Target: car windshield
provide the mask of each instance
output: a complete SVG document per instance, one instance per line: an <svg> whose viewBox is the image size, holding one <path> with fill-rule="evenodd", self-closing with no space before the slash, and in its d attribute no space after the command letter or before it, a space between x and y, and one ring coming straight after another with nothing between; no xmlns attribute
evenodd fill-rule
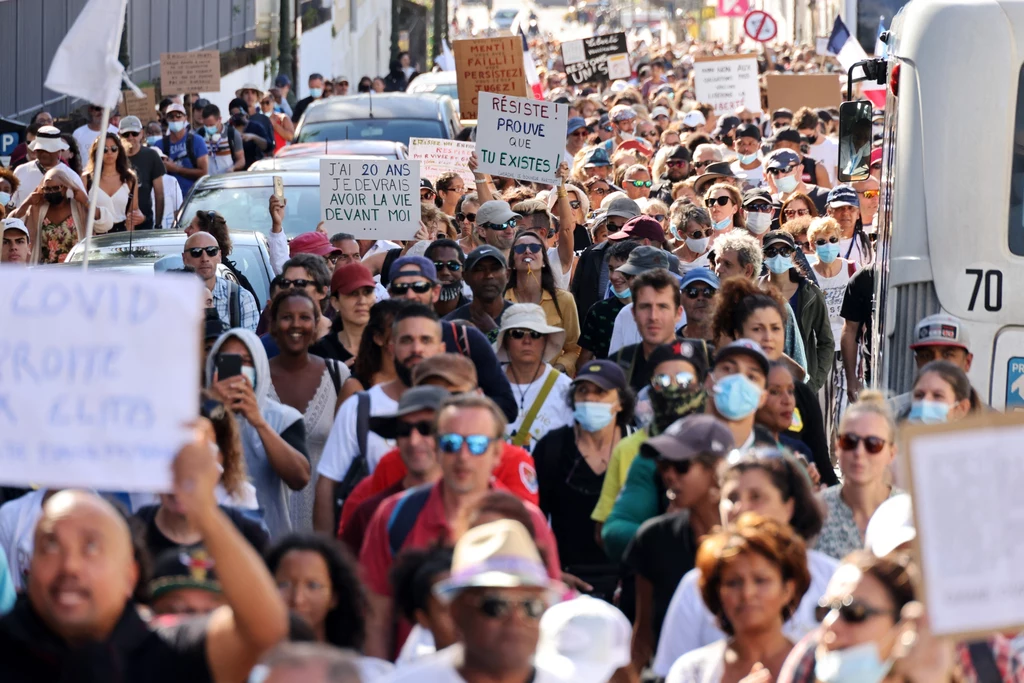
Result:
<svg viewBox="0 0 1024 683"><path fill-rule="evenodd" d="M184 229L190 224L198 210L213 210L223 215L230 229L251 230L269 234L271 227L269 211L269 200L274 188L268 185L263 187L219 187L197 188L190 197L178 219L177 228ZM288 185L286 180L284 191L286 202L283 230L289 238L307 232L313 231L320 220L319 214L320 208L319 185Z"/></svg>
<svg viewBox="0 0 1024 683"><path fill-rule="evenodd" d="M457 83L418 83L415 81L408 87L408 92L420 92L447 95L454 100L458 99Z"/></svg>
<svg viewBox="0 0 1024 683"><path fill-rule="evenodd" d="M314 122L303 125L297 142L318 142L330 140L384 140L402 143L408 145L412 137L447 138L448 136L441 121L430 119L404 119L398 118L390 119L372 119Z"/></svg>

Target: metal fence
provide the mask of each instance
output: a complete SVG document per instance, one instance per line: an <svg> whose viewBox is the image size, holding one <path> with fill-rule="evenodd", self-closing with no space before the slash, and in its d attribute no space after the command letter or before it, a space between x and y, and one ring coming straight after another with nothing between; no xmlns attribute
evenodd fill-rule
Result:
<svg viewBox="0 0 1024 683"><path fill-rule="evenodd" d="M129 0L123 51L127 72L134 82L141 84L159 78L160 53L213 49L223 52L245 46L256 39L256 0ZM43 107L56 116L63 116L82 104L44 88L43 83L56 49L88 0L0 0L0 90L0 115L24 120Z"/></svg>

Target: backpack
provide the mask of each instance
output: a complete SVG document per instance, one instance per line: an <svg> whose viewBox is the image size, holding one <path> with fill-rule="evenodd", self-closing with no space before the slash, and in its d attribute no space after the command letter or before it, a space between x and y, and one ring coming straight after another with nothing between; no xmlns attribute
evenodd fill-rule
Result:
<svg viewBox="0 0 1024 683"><path fill-rule="evenodd" d="M238 284L230 280L227 280L229 289L229 326L233 329L241 326L241 318L240 289Z"/></svg>
<svg viewBox="0 0 1024 683"><path fill-rule="evenodd" d="M388 542L390 552L392 557L397 555L416 522L429 497L434 484L424 484L404 492L390 515L387 526Z"/></svg>
<svg viewBox="0 0 1024 683"><path fill-rule="evenodd" d="M366 455L369 429L370 409L370 399L367 391L357 393L356 420L356 436L358 448L358 452L351 464L343 480L336 485L333 491L335 520L333 528L337 528L340 521L342 509L345 501L355 487L370 473Z"/></svg>
<svg viewBox="0 0 1024 683"><path fill-rule="evenodd" d="M194 150L193 131L187 130L185 138L186 155L193 169L199 168ZM161 144L162 149L166 156L170 159L170 140L169 135L164 135Z"/></svg>

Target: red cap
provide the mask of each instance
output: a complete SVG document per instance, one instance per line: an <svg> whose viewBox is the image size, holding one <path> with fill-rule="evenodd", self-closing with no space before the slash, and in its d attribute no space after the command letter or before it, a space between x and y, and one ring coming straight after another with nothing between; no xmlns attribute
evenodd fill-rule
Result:
<svg viewBox="0 0 1024 683"><path fill-rule="evenodd" d="M608 239L613 241L630 238L633 239L648 239L653 242L666 243L666 238L661 223L649 216L641 215L633 218L625 223L622 230L614 234L608 235Z"/></svg>
<svg viewBox="0 0 1024 683"><path fill-rule="evenodd" d="M299 254L308 253L322 256L326 256L332 253L341 251L331 244L327 236L319 232L309 232L298 235L290 241L289 248L289 255L293 257Z"/></svg>
<svg viewBox="0 0 1024 683"><path fill-rule="evenodd" d="M357 262L338 267L334 272L331 279L331 294L341 294L346 295L350 294L355 290L362 287L375 287L376 283L370 270L361 263Z"/></svg>
<svg viewBox="0 0 1024 683"><path fill-rule="evenodd" d="M882 161L882 150L880 147L872 150L870 157L870 167Z"/></svg>

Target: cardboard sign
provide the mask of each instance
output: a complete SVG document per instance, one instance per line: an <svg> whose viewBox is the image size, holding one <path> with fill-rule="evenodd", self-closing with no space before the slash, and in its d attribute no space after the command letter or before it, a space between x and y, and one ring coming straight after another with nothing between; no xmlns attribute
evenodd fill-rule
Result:
<svg viewBox="0 0 1024 683"><path fill-rule="evenodd" d="M144 127L149 121L157 120L156 102L156 91L154 87L140 88L145 96L141 98L137 97L134 92L130 90L126 90L122 92L122 101L120 105L120 113L122 116L134 116L138 117Z"/></svg>
<svg viewBox="0 0 1024 683"><path fill-rule="evenodd" d="M221 88L220 81L220 53L215 50L173 53L162 53L160 62L161 68L161 92L166 96L182 93L207 92L219 92Z"/></svg>
<svg viewBox="0 0 1024 683"><path fill-rule="evenodd" d="M478 120L476 149L479 163L479 172L531 182L557 184L556 172L560 162L564 160L568 113L568 106L549 102L489 93L480 93L480 107Z"/></svg>
<svg viewBox="0 0 1024 683"><path fill-rule="evenodd" d="M770 111L775 111L780 108L788 108L794 112L801 107L820 108L837 108L842 101L841 85L838 74L767 74L766 79L768 106Z"/></svg>
<svg viewBox="0 0 1024 683"><path fill-rule="evenodd" d="M415 160L387 160L353 157L344 159L322 159L320 169L321 216L329 233L340 232L350 233L359 239L411 240L419 229L421 208L419 198L420 162Z"/></svg>
<svg viewBox="0 0 1024 683"><path fill-rule="evenodd" d="M190 436L185 424L197 418L201 348L197 333L203 312L202 283L195 277L170 274L142 277L71 269L28 269L6 266L0 272L0 483L20 486L77 487L116 491L156 492L170 491L172 458Z"/></svg>
<svg viewBox="0 0 1024 683"><path fill-rule="evenodd" d="M528 94L524 68L522 40L518 37L501 37L454 41L453 48L455 58L461 119L467 120L478 119L478 94L482 91L524 97Z"/></svg>
<svg viewBox="0 0 1024 683"><path fill-rule="evenodd" d="M454 172L459 174L463 179L467 187L475 187L475 182L473 174L468 167L469 158L476 148L475 143L455 140L431 138L410 138L409 151L409 158L421 161L421 177L429 179L433 184L441 174L447 172Z"/></svg>
<svg viewBox="0 0 1024 683"><path fill-rule="evenodd" d="M924 600L932 633L959 641L978 641L993 633L1009 633L1024 630L1024 592L1020 573L1024 503L1018 483L1024 478L1024 451L1020 446L1024 437L1024 414L985 412L955 423L930 426L909 424L901 429L900 453L908 489L912 496L916 534L914 547L921 573Z"/></svg>
<svg viewBox="0 0 1024 683"><path fill-rule="evenodd" d="M742 54L700 58L696 59L694 64L695 80L695 93L698 101L713 105L716 114L733 114L739 108L744 107L755 112L761 109L760 91L756 56L752 54Z"/></svg>
<svg viewBox="0 0 1024 683"><path fill-rule="evenodd" d="M631 74L626 37L624 33L615 33L566 42L561 45L562 55L567 81L571 85L629 78Z"/></svg>

